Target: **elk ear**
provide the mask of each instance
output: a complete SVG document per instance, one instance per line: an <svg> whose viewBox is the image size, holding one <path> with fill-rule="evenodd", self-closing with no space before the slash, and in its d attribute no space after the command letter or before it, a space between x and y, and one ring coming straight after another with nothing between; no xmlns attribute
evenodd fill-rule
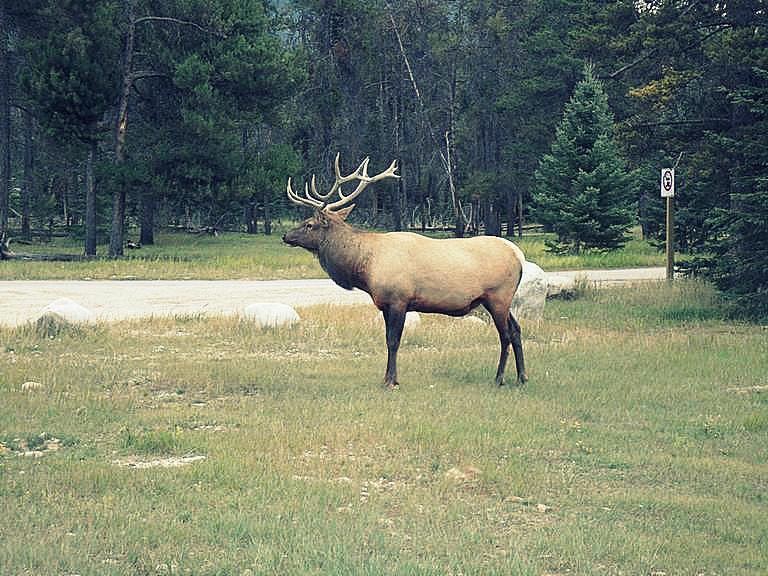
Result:
<svg viewBox="0 0 768 576"><path fill-rule="evenodd" d="M339 210L334 213L339 216L342 220L346 220L346 219L355 207L355 204L353 204L349 206Z"/></svg>

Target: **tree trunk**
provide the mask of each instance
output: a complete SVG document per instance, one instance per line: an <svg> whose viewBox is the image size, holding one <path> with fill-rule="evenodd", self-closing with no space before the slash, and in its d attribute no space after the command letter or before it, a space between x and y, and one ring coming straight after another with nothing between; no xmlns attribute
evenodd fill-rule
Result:
<svg viewBox="0 0 768 576"><path fill-rule="evenodd" d="M9 34L9 23L4 1L0 1L0 239L4 238L8 232L9 202L11 178L11 127L10 104L11 93L10 80L10 64L8 38Z"/></svg>
<svg viewBox="0 0 768 576"><path fill-rule="evenodd" d="M501 223L500 212L492 201L488 201L485 216L485 235L494 236L501 236Z"/></svg>
<svg viewBox="0 0 768 576"><path fill-rule="evenodd" d="M395 231L403 231L403 207L405 195L403 172L401 166L401 178L396 183L393 207L393 225Z"/></svg>
<svg viewBox="0 0 768 576"><path fill-rule="evenodd" d="M392 209L393 227L395 231L402 231L402 212L401 197L402 185L404 177L401 149L401 112L400 108L403 100L401 87L398 83L394 112L394 125L395 129L394 138L395 155L398 160L398 164L400 169L400 177L397 181L392 204Z"/></svg>
<svg viewBox="0 0 768 576"><path fill-rule="evenodd" d="M23 172L22 201L22 216L21 227L22 237L26 240L31 240L31 211L32 199L34 192L34 179L33 175L34 161L34 148L35 144L34 131L34 122L31 113L25 113L25 136L24 149Z"/></svg>
<svg viewBox="0 0 768 576"><path fill-rule="evenodd" d="M96 222L96 195L94 169L95 159L97 151L97 141L93 140L90 145L87 157L86 170L86 203L85 226L85 256L96 256L97 237Z"/></svg>
<svg viewBox="0 0 768 576"><path fill-rule="evenodd" d="M115 130L114 161L118 166L125 161L125 143L127 126L129 98L133 82L133 63L135 32L135 22L133 0L124 0L128 28L126 34L123 58L123 75L122 86L119 99ZM113 193L112 223L109 252L110 257L115 258L123 255L126 194L125 188L121 184Z"/></svg>
<svg viewBox="0 0 768 576"><path fill-rule="evenodd" d="M514 229L515 225L517 208L517 196L514 191L510 190L506 195L506 199L507 229L507 237L513 237L515 233Z"/></svg>
<svg viewBox="0 0 768 576"><path fill-rule="evenodd" d="M465 223L464 219L460 213L456 211L455 216L455 226L454 235L456 238L460 238L464 237L465 227Z"/></svg>
<svg viewBox="0 0 768 576"><path fill-rule="evenodd" d="M272 231L271 212L271 208L269 200L265 193L264 204L264 235L271 235Z"/></svg>
<svg viewBox="0 0 768 576"><path fill-rule="evenodd" d="M77 177L74 166L71 166L69 170L67 170L61 190L62 216L67 233L70 233L71 224L69 204L70 189L77 189Z"/></svg>
<svg viewBox="0 0 768 576"><path fill-rule="evenodd" d="M147 245L154 245L154 217L156 204L154 197L150 190L145 190L141 197L141 210L140 243L142 246Z"/></svg>
<svg viewBox="0 0 768 576"><path fill-rule="evenodd" d="M256 203L250 200L246 206L246 218L247 234L258 234L258 225L256 211Z"/></svg>

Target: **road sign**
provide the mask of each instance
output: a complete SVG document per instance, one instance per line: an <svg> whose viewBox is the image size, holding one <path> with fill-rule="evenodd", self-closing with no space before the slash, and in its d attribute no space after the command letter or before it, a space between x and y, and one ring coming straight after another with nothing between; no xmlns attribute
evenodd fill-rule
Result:
<svg viewBox="0 0 768 576"><path fill-rule="evenodd" d="M661 197L666 198L672 198L675 194L675 173L674 168L665 168L661 170Z"/></svg>

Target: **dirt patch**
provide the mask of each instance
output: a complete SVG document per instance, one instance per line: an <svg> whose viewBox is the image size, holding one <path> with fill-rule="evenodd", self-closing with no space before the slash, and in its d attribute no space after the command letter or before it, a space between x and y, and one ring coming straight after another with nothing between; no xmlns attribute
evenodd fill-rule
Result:
<svg viewBox="0 0 768 576"><path fill-rule="evenodd" d="M742 387L729 388L725 391L729 392L742 395L749 394L755 394L768 393L768 385L756 385L752 386Z"/></svg>
<svg viewBox="0 0 768 576"><path fill-rule="evenodd" d="M117 466L136 469L159 468L175 468L189 465L206 460L208 458L203 455L187 455L179 457L169 457L150 460L146 460L133 456L129 456L122 459L113 460L111 463Z"/></svg>

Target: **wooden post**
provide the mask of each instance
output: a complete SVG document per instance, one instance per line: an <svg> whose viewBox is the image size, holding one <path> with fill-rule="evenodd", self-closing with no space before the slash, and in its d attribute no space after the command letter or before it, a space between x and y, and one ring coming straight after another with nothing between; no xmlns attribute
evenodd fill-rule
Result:
<svg viewBox="0 0 768 576"><path fill-rule="evenodd" d="M674 203L674 199L672 196L666 197L666 279L671 282L674 277Z"/></svg>
<svg viewBox="0 0 768 576"><path fill-rule="evenodd" d="M667 281L671 282L674 278L674 206L675 184L675 171L684 153L680 152L677 159L672 168L663 168L661 171L661 197L666 199L666 275Z"/></svg>

